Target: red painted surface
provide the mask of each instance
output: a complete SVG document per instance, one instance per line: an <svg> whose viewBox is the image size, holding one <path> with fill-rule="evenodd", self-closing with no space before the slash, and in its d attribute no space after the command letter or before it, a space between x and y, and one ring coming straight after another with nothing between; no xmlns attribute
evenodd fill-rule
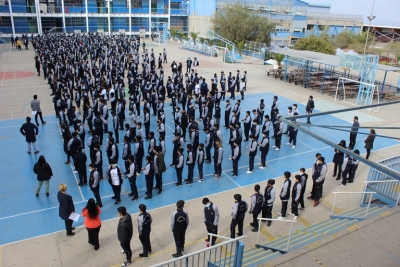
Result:
<svg viewBox="0 0 400 267"><path fill-rule="evenodd" d="M30 77L36 75L36 73L34 72L28 72L18 71L16 72L0 72L0 79L8 80L9 79L17 79Z"/></svg>

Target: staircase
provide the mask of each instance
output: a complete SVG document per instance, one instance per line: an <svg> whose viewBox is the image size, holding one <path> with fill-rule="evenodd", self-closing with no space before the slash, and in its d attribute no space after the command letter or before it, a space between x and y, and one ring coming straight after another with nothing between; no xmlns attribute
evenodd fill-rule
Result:
<svg viewBox="0 0 400 267"><path fill-rule="evenodd" d="M313 242L340 231L346 229L349 231L354 231L358 229L357 223L361 220L359 219L345 218L336 218L334 219L328 219L307 227L295 230L292 233L289 251L291 251L306 246L313 246ZM266 249L254 247L245 249L243 256L242 267L255 267L265 263L283 254L281 252L274 250L274 249L285 250L287 246L288 236L283 236L263 245L273 248L273 249ZM373 217L385 212L389 212L390 207L386 206L370 206L367 218ZM340 214L340 216L349 217L360 217L364 215L367 207L358 207L354 209Z"/></svg>

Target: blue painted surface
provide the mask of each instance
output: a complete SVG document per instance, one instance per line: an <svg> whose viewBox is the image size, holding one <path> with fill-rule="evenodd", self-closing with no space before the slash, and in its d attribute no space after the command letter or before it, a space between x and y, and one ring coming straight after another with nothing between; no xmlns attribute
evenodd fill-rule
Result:
<svg viewBox="0 0 400 267"><path fill-rule="evenodd" d="M93 196L88 186L78 187L76 179L72 173L70 165L65 165L66 157L62 149L62 141L55 116L45 116L46 125L40 125L37 146L40 151L37 155L28 155L24 138L18 131L25 119L20 119L0 121L0 146L2 150L0 157L2 164L2 185L0 189L0 229L9 229L0 233L0 245L53 232L64 230L64 224L58 216L58 203L57 199L58 185L65 182L68 186L68 193L73 197L77 213L85 206L87 200ZM263 182L270 178L280 177L285 170L296 172L302 167L309 168L314 159L317 152L325 156L328 162L333 154L332 148L302 133L298 133L298 143L296 149L292 151L291 146L284 146L287 141L286 135L282 139L282 146L280 151L276 151L271 148L267 157L268 167L264 170L257 169L252 175L246 174L248 163L248 156L244 153L239 161L239 176L232 179L231 175L232 162L227 159L231 149L227 143L229 132L223 128L224 140L224 158L222 166L224 174L218 182L211 175L214 171L212 164L204 164L204 183L195 183L190 186L175 187L176 177L174 168L167 166L167 172L163 174L164 190L161 196L154 194L152 200L144 200L145 183L143 174L137 180L140 202L134 202L126 195L130 192L128 183L125 181L122 187L123 194L121 205L126 206L129 212L136 213L139 203L145 203L149 210L173 204L178 200L177 195L182 199L189 200L259 182ZM43 184L39 198L34 195L37 181L32 169L40 155L44 155L53 169L54 175L50 182L50 197L45 197L45 190ZM103 211L101 215L102 220L116 218L116 206L111 198L113 194L109 183L105 180L101 185L100 193L103 199ZM268 93L253 95L246 95L242 105L242 118L247 110L252 110L262 97L268 106L272 101L273 94ZM348 134L343 132L335 132L318 127L315 132L337 142L343 139L348 140ZM314 117L311 121L316 124L339 125L348 125L350 124L332 116ZM398 144L397 141L380 138L374 143L374 150ZM286 115L286 108L296 102L279 97L281 115ZM170 109L166 109L167 139L173 136ZM173 144L167 141L167 152L165 156L165 161L168 166L171 162ZM365 136L359 135L356 147L363 152L363 140ZM156 122L153 116L151 122L151 129L155 129ZM304 113L305 107L297 103L300 113ZM205 136L201 131L200 136L200 142L204 142ZM75 225L79 226L84 223L81 218ZM197 165L194 172L195 180L198 174ZM256 162L258 164L260 155L258 151ZM246 142L242 145L243 153L246 147ZM187 170L185 168L183 177L186 178ZM119 132L122 140L123 132ZM121 158L120 165L124 168Z"/></svg>

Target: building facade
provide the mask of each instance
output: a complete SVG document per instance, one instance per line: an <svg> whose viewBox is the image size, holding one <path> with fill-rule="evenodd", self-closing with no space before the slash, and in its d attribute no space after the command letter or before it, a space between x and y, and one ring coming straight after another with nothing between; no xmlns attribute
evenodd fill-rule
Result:
<svg viewBox="0 0 400 267"><path fill-rule="evenodd" d="M158 29L152 28L152 23L161 22L167 23L168 28L173 27L187 28L188 18L189 13L187 4L181 0L0 0L0 30L3 34L14 35L37 33L42 33L46 31L67 32L65 33L80 32L94 32L98 31L107 32L115 32L138 33L143 30L148 34Z"/></svg>
<svg viewBox="0 0 400 267"><path fill-rule="evenodd" d="M336 14L330 13L330 4L310 4L304 1L296 0L244 0L241 3L261 16L265 16L269 18L271 22L275 24L275 32L271 34L271 45L286 46L295 43L298 39L312 35L319 35L324 32L333 36L343 31L348 30L358 33L362 30L363 24L362 15L352 15ZM211 29L211 24L210 20L216 10L225 10L227 5L238 2L236 0L191 0L189 6L190 11L189 24L189 31L196 31L203 35L206 35L207 30Z"/></svg>

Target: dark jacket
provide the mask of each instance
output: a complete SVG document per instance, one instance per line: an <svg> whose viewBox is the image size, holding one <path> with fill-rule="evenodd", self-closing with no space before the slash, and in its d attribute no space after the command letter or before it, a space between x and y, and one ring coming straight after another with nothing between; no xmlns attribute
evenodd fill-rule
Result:
<svg viewBox="0 0 400 267"><path fill-rule="evenodd" d="M374 135L376 134L372 134L368 135L368 136L364 142L365 142L365 148L368 149L373 149L373 143L376 136Z"/></svg>
<svg viewBox="0 0 400 267"><path fill-rule="evenodd" d="M133 226L131 216L130 214L126 213L125 217L119 220L117 231L118 241L119 239L120 243L126 243L131 241L133 234Z"/></svg>
<svg viewBox="0 0 400 267"><path fill-rule="evenodd" d="M74 164L76 171L81 172L87 171L86 170L87 155L81 152L79 153L77 153L74 157Z"/></svg>
<svg viewBox="0 0 400 267"><path fill-rule="evenodd" d="M26 136L26 142L36 142L36 136L34 135L38 135L38 127L34 124L30 122L27 122L23 124L20 129L21 134Z"/></svg>
<svg viewBox="0 0 400 267"><path fill-rule="evenodd" d="M38 181L42 181L51 179L51 176L53 176L52 170L49 164L47 162L42 165L38 163L35 164L33 170L36 175L37 173L37 179Z"/></svg>
<svg viewBox="0 0 400 267"><path fill-rule="evenodd" d="M59 207L59 215L63 220L67 220L72 212L75 212L75 209L72 198L71 196L65 193L65 194L60 191L59 190L57 197L60 204Z"/></svg>

